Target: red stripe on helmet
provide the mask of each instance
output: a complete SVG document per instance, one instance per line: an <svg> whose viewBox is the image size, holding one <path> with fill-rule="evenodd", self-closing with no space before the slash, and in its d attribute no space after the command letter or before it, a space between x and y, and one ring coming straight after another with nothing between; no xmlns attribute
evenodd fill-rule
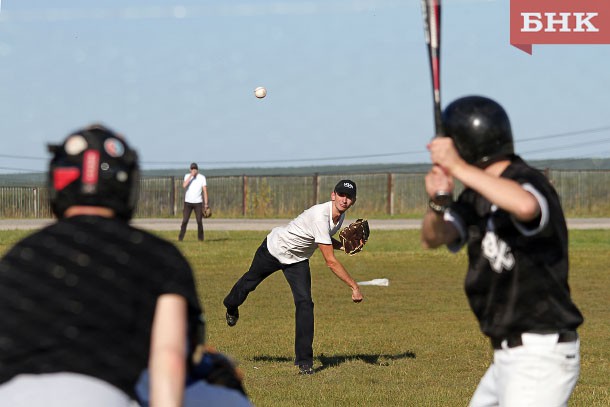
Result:
<svg viewBox="0 0 610 407"><path fill-rule="evenodd" d="M68 167L66 168L58 168L54 169L53 174L53 186L55 190L59 191L63 189L68 185L79 178L80 174L80 170L75 167Z"/></svg>
<svg viewBox="0 0 610 407"><path fill-rule="evenodd" d="M90 150L85 151L83 158L83 169L82 180L83 186L94 186L98 183L100 154L98 150L90 149Z"/></svg>

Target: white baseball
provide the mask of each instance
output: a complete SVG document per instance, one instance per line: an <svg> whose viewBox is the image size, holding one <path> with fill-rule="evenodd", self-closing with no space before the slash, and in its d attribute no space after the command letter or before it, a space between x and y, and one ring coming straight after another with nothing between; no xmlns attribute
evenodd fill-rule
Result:
<svg viewBox="0 0 610 407"><path fill-rule="evenodd" d="M260 98L264 98L266 96L267 92L265 87L257 87L254 91L255 96L260 99Z"/></svg>

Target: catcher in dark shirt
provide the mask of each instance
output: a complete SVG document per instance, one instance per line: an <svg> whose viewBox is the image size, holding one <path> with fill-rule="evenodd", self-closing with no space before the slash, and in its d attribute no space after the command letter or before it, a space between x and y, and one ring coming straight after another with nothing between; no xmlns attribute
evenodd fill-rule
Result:
<svg viewBox="0 0 610 407"><path fill-rule="evenodd" d="M151 406L181 406L187 372L187 349L201 342L197 334L201 311L190 265L172 244L127 224L134 211L137 196L138 170L137 156L121 136L101 126L92 126L71 134L62 145L49 147L53 157L50 164L49 183L51 206L59 221L21 240L0 260L0 406L131 406L135 397L134 387L141 372L149 365L151 380Z"/></svg>
<svg viewBox="0 0 610 407"><path fill-rule="evenodd" d="M448 137L434 138L428 146L433 166L426 178L426 190L430 197L430 207L422 224L422 240L424 247L433 248L446 245L454 252L467 244L469 264L465 285L468 300L483 333L490 337L494 352L494 362L481 380L471 401L470 406L565 406L577 382L580 364L579 348L580 343L576 330L584 318L571 300L568 282L568 232L558 196L549 181L540 173L514 154L512 133L508 116L500 105L488 98L471 96L455 100L443 111L443 124ZM455 202L450 200L454 177L466 187Z"/></svg>

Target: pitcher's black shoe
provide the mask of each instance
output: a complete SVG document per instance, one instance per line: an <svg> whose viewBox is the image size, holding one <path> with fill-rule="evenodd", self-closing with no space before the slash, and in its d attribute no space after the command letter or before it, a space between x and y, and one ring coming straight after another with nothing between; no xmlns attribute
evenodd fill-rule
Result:
<svg viewBox="0 0 610 407"><path fill-rule="evenodd" d="M227 325L231 327L236 325L237 322L239 318L239 313L238 309L231 310L227 309L226 315L226 319Z"/></svg>
<svg viewBox="0 0 610 407"><path fill-rule="evenodd" d="M297 366L299 367L299 374L302 375L310 375L314 374L314 370L312 366L313 365L306 364L305 364Z"/></svg>

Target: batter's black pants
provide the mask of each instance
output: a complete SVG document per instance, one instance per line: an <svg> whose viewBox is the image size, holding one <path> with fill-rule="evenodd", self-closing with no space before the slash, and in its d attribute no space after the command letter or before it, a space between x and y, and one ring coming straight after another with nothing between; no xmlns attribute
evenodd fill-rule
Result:
<svg viewBox="0 0 610 407"><path fill-rule="evenodd" d="M306 364L313 365L314 308L311 293L311 274L308 260L288 265L280 263L276 258L269 253L266 238L259 247L256 252L249 270L238 280L224 300L224 305L229 311L234 310L244 303L249 293L255 290L258 285L266 278L278 270L282 270L292 292L296 309L295 314L295 365L301 365Z"/></svg>
<svg viewBox="0 0 610 407"><path fill-rule="evenodd" d="M178 240L182 241L185 235L187 227L190 217L192 211L196 212L195 213L198 229L198 241L204 241L203 216L203 203L192 203L184 202L183 213L183 218L179 235Z"/></svg>

